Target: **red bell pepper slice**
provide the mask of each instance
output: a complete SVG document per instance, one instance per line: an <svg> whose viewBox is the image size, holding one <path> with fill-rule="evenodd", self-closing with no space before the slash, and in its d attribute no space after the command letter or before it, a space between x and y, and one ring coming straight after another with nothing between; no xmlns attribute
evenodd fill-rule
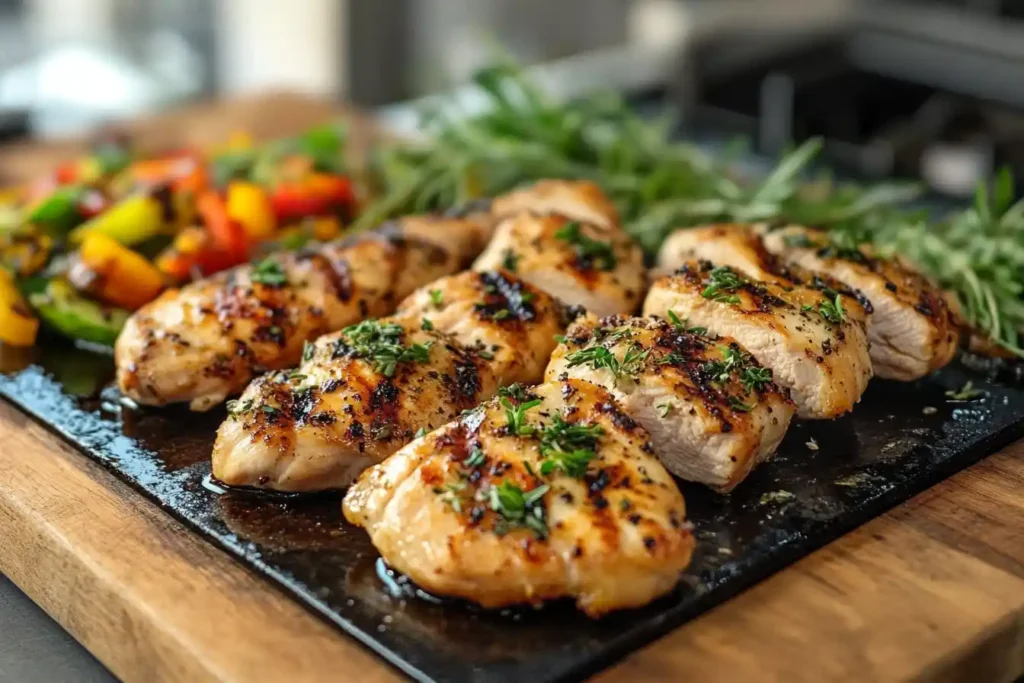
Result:
<svg viewBox="0 0 1024 683"><path fill-rule="evenodd" d="M248 260L249 243L243 227L228 215L225 201L215 191L205 191L198 196L196 205L197 211L203 222L213 239L218 250L223 251L232 262L230 265L237 265Z"/></svg>

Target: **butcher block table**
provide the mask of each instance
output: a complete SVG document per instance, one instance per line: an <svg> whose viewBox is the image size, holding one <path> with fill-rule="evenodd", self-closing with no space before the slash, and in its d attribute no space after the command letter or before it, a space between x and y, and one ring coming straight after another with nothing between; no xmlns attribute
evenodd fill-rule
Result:
<svg viewBox="0 0 1024 683"><path fill-rule="evenodd" d="M632 655L598 676L597 680L792 681L1011 681L1024 672L1024 444L1023 440L991 456L832 543ZM187 528L19 410L0 399L0 570L119 677L127 681L389 681L403 678L396 670ZM240 128L260 139L288 134L338 114L336 105L282 93L224 103L200 105L130 125L140 138L154 143L213 142ZM81 146L72 142L0 147L0 180L22 178L47 170ZM352 137L359 143L369 135L368 124L356 119Z"/></svg>

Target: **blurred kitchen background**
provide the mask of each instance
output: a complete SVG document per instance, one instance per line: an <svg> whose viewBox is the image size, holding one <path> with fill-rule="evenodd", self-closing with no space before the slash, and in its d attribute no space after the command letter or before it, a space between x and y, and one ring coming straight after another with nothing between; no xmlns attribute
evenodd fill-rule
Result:
<svg viewBox="0 0 1024 683"><path fill-rule="evenodd" d="M812 134L826 137L828 159L842 171L862 178L921 177L942 194L963 196L996 165L1009 164L1024 173L1024 0L291 0L0 0L0 141L25 136L56 137L76 134L107 120L139 115L187 101L271 89L297 90L376 109L396 128L413 129L416 121L404 102L462 84L473 70L489 61L499 45L524 63L538 65L545 82L565 98L594 87L616 88L651 113L670 108L680 112L684 133L711 138L749 137L758 151L771 154Z"/></svg>

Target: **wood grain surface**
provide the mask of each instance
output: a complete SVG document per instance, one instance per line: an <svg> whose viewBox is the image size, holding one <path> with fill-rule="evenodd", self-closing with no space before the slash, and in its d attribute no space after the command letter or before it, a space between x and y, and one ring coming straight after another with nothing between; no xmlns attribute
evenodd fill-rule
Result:
<svg viewBox="0 0 1024 683"><path fill-rule="evenodd" d="M1024 442L1020 442L853 532L637 653L601 675L599 680L796 681L1011 681L1024 671ZM388 665L208 544L18 410L0 400L0 569L125 681L386 681L400 677Z"/></svg>
<svg viewBox="0 0 1024 683"><path fill-rule="evenodd" d="M597 677L601 680L790 681L1010 681L1024 673L1024 442L1020 442L851 533L633 655ZM37 423L0 399L0 569L124 681L146 683L165 681L348 681L373 682L399 679L395 670L190 531ZM127 126L152 144L213 143L235 130L248 129L259 139L287 134L337 115L337 106L281 93L226 104L200 105ZM10 179L23 179L50 168L83 144L70 142L0 148L0 168ZM359 144L371 134L364 121L356 119L354 136Z"/></svg>

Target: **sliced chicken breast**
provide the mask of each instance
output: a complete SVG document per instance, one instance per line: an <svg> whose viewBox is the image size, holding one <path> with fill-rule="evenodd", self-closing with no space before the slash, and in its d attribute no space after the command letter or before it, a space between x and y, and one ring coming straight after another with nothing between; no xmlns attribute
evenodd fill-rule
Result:
<svg viewBox="0 0 1024 683"><path fill-rule="evenodd" d="M579 181L550 179L537 182L522 189L505 194L494 199L490 208L491 213L500 218L526 212L530 212L538 215L551 214L558 214L605 229L613 229L620 225L619 216L614 205L597 185L589 181Z"/></svg>
<svg viewBox="0 0 1024 683"><path fill-rule="evenodd" d="M669 471L683 479L704 483L723 493L733 489L757 464L772 456L785 434L795 410L787 392L772 381L772 371L760 365L736 340L687 327L682 321L614 316L599 321L590 315L571 326L555 351L546 372L546 381L571 378L587 380L608 389L625 411L650 433L656 454Z"/></svg>
<svg viewBox="0 0 1024 683"><path fill-rule="evenodd" d="M655 281L645 301L644 314L668 318L670 312L689 325L704 327L713 334L734 338L762 365L772 370L774 382L790 390L801 418L833 418L850 411L863 393L872 374L865 328L865 314L862 308L848 307L841 297L802 287L786 287L749 279L727 266L716 266L707 261L687 262L676 274Z"/></svg>
<svg viewBox="0 0 1024 683"><path fill-rule="evenodd" d="M540 216L532 213L520 213L503 220L496 228L492 241L474 264L475 270L491 270L503 268L570 305L579 305L598 315L633 312L639 304L645 280L642 251L620 229L604 229L557 214Z"/></svg>
<svg viewBox="0 0 1024 683"><path fill-rule="evenodd" d="M417 321L369 320L321 338L307 348L304 361L297 370L273 372L254 381L236 402L229 404L230 417L220 427L213 451L213 476L226 484L274 489L281 491L309 491L346 487L365 467L382 460L414 437L418 430L436 428L495 393L500 383L483 359L441 332L423 330Z"/></svg>
<svg viewBox="0 0 1024 683"><path fill-rule="evenodd" d="M396 318L409 318L451 335L461 344L474 350L483 357L503 384L517 383L532 384L540 381L544 368L555 345L555 337L566 328L567 312L546 293L528 284L506 271L468 271L439 280L424 287L403 301L395 315Z"/></svg>
<svg viewBox="0 0 1024 683"><path fill-rule="evenodd" d="M873 310L867 325L876 376L907 381L919 378L949 363L955 355L959 342L959 322L941 290L912 269L893 260L875 258L867 246L858 247L835 244L826 232L795 226L774 230L763 229L765 247L786 261L811 270L823 272L859 291L870 301Z"/></svg>
<svg viewBox="0 0 1024 683"><path fill-rule="evenodd" d="M288 367L298 362L305 341L368 317L387 314L416 287L460 269L478 252L487 236L487 227L469 220L411 217L384 227L381 231L326 245L315 251L277 254L256 266L247 265L166 293L132 315L114 347L118 384L123 394L142 404L156 406L188 401L193 410L207 410L243 389L254 376L269 369Z"/></svg>
<svg viewBox="0 0 1024 683"><path fill-rule="evenodd" d="M547 383L491 402L409 445L362 476L345 497L344 511L348 521L364 527L385 561L433 594L461 597L491 608L568 597L590 616L645 604L674 588L693 551L694 539L685 520L684 501L673 480L650 451L647 433L618 407L608 391L582 380Z"/></svg>

